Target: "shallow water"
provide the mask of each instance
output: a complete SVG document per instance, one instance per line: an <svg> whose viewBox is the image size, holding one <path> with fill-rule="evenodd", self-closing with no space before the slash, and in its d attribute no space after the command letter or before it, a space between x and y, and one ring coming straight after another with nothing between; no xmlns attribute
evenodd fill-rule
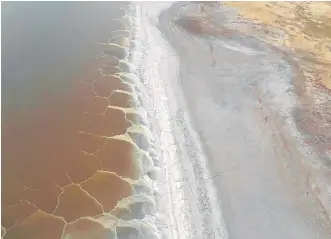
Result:
<svg viewBox="0 0 331 239"><path fill-rule="evenodd" d="M131 19L128 15L130 5L124 2L76 3L63 2L51 3L2 3L2 199L2 236L7 239L82 238L90 238L94 233L112 238L115 234L114 227L118 222L117 218L131 215L129 211L119 208L113 211L120 200L132 196L135 192L133 180L138 179L144 171L143 160L146 158L138 146L144 135L136 138L135 124L141 124L138 113L125 111L140 104L130 77L123 73L133 71L128 61L131 36ZM125 233L119 224L117 238L126 238ZM129 199L123 207L131 208Z"/></svg>
<svg viewBox="0 0 331 239"><path fill-rule="evenodd" d="M238 19L232 10L216 3L156 3L144 2L132 4L110 2L106 3L6 3L2 5L3 28L2 51L3 121L2 184L2 236L6 239L32 238L72 239L109 238L119 239L138 238L266 238L327 238L330 233L329 224L324 220L323 209L306 183L306 172L297 161L305 157L291 114L292 107L297 103L292 82L299 78L293 59L267 41L263 41L256 35L239 31L234 27Z"/></svg>

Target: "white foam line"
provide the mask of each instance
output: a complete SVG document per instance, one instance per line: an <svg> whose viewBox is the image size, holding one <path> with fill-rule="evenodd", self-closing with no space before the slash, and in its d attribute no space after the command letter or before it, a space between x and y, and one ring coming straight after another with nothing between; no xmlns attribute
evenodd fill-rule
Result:
<svg viewBox="0 0 331 239"><path fill-rule="evenodd" d="M146 87L150 92L153 99L148 99L147 102L152 102L153 107L152 111L155 111L156 118L158 119L160 134L159 136L161 147L162 148L160 153L164 163L163 166L164 182L172 182L172 172L180 172L176 164L171 164L174 160L176 154L175 151L176 149L173 144L174 141L172 137L168 109L166 101L165 102L166 97L165 90L159 75L158 68L155 64L160 61L160 52L157 52L157 48L150 48L151 45L156 43L150 41L152 40L149 34L151 34L148 20L142 13L142 6L137 3L137 13L138 25L143 26L136 29L144 29L144 32L140 31L137 39L142 39L142 45L148 49L148 51L143 60L143 68L147 70L141 75L148 81ZM158 209L162 211L159 213L168 215L168 219L166 221L166 225L168 229L166 237L175 239L178 238L184 239L189 237L184 224L185 219L177 216L176 215L182 216L182 207L183 201L178 191L176 183L165 183L165 189L162 193L166 192L161 200L165 205L158 205ZM144 94L144 98L148 98L148 96ZM163 7L157 10L161 11ZM157 16L157 12L153 13ZM137 50L143 52L142 49ZM156 188L161 185L156 185Z"/></svg>
<svg viewBox="0 0 331 239"><path fill-rule="evenodd" d="M169 109L168 100L166 92L167 87L161 77L177 77L168 71L176 71L179 64L169 64L169 62L174 60L177 62L175 58L168 59L171 51L161 35L151 23L155 24L160 13L173 3L169 3L137 4L137 12L143 31L137 31L141 34L136 38L141 39L144 50L140 49L145 55L141 62L143 71L141 73L145 80L144 84L147 91L144 96L148 103L147 110L151 111L157 121L158 126L154 133L158 140L160 145L160 149L157 153L162 159L162 167L164 178L158 181L165 183L161 193L164 198L163 202L165 207L159 207L160 212L168 215L168 219L167 223L168 227L169 238L178 238L182 239L189 238L201 238L207 235L201 235L201 220L204 212L198 212L195 208L198 202L198 198L194 198L182 191L183 181L178 182L178 178L184 178L181 161L182 159L178 159L174 137L171 124L171 113ZM197 186L192 185L194 190L198 191L200 186L206 188L212 209L210 213L213 225L210 226L215 234L216 238L228 238L227 231L217 201L217 197L212 182L207 181L205 182L199 182ZM205 171L205 175L209 174L206 164L206 160L201 152L198 164ZM199 218L192 218L194 216L190 210L194 211ZM198 144L198 148L200 148L199 139L192 139ZM188 124L194 138L196 134ZM200 178L195 178L196 182Z"/></svg>

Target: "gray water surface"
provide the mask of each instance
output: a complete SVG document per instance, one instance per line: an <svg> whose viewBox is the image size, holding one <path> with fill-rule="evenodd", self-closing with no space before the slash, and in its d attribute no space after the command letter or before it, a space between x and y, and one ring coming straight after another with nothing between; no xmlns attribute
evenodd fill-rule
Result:
<svg viewBox="0 0 331 239"><path fill-rule="evenodd" d="M58 98L60 94L64 94L73 83L74 77L80 74L92 59L100 55L97 47L91 41L107 42L111 35L111 31L120 27L112 20L125 14L121 8L128 7L126 2L108 2L98 3L86 2L82 3L66 2L4 2L2 6L2 76L3 110L17 112L48 100L51 97ZM4 113L3 115L6 119L10 114Z"/></svg>

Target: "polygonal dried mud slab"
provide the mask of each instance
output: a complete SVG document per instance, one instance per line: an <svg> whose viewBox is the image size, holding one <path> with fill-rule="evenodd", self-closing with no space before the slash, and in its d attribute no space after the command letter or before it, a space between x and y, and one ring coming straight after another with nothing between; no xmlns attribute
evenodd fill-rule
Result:
<svg viewBox="0 0 331 239"><path fill-rule="evenodd" d="M87 96L82 96L79 98L77 98L77 105L72 107L77 107L75 108L80 109L80 112L82 112L90 114L101 114L105 111L109 104L109 100L107 98L95 96L91 96L85 95ZM92 90L92 86L90 86L91 88Z"/></svg>
<svg viewBox="0 0 331 239"><path fill-rule="evenodd" d="M109 212L111 210L116 206L117 202L126 197L131 196L133 192L131 185L120 177L113 173L105 171L98 171L95 175L87 180L81 184L82 188L86 190L91 195L102 204L105 212Z"/></svg>
<svg viewBox="0 0 331 239"><path fill-rule="evenodd" d="M105 144L107 139L104 137L97 136L95 135L82 132L77 132L74 143L76 148L79 150L89 153L94 153L98 150L102 148Z"/></svg>
<svg viewBox="0 0 331 239"><path fill-rule="evenodd" d="M105 97L109 97L111 93L115 90L119 90L131 92L133 91L132 86L129 85L122 82L122 81L119 77L115 76L108 75L101 78L95 82L93 84L95 92L100 96Z"/></svg>
<svg viewBox="0 0 331 239"><path fill-rule="evenodd" d="M109 98L109 102L111 106L115 106L127 108L136 107L139 105L136 103L136 99L130 94L128 94L124 92L114 92Z"/></svg>
<svg viewBox="0 0 331 239"><path fill-rule="evenodd" d="M101 69L101 73L104 75L113 75L117 74L121 72L121 69L116 66L109 66L105 65L100 67Z"/></svg>
<svg viewBox="0 0 331 239"><path fill-rule="evenodd" d="M132 19L126 16L115 22L119 25L123 25L123 30L111 32L114 37L110 40L111 44L99 44L101 51L99 56L86 64L83 72L62 96L52 102L42 102L43 108L30 113L32 125L22 123L22 129L14 130L17 134L10 143L13 158L2 186L6 193L3 197L3 219L2 235L7 239L60 239L64 230L71 235L71 239L78 239L97 237L101 239L112 238L116 235L110 229L109 220L111 216L98 217L105 209L109 211L114 208L118 201L125 197L131 196L133 192L132 186L120 177L125 177L137 179L141 173L139 164L135 162L135 157L139 156L136 148L128 142L109 139L102 136L112 136L124 134L131 123L126 120L125 115L122 111L108 108L110 94L114 92L111 98L114 105L128 108L136 106L134 99L131 95L114 91L114 89L130 92L134 90L132 86L124 83L120 78L112 75L119 75L124 71L132 71L133 67L128 62L118 61L128 57L131 40L131 33L127 24L131 23ZM115 173L101 171L103 161L107 169ZM88 216L96 217L94 219L80 218ZM101 161L96 155L97 151L102 158ZM77 230L83 233L70 233ZM118 156L114 161L114 154ZM15 225L11 230L6 230Z"/></svg>
<svg viewBox="0 0 331 239"><path fill-rule="evenodd" d="M7 231L7 232L4 238L7 239L46 239L44 238L51 239L60 239L62 235L64 226L65 226L65 221L61 218L52 215L46 214L41 211L38 211L31 216L21 225L16 227L11 230Z"/></svg>
<svg viewBox="0 0 331 239"><path fill-rule="evenodd" d="M102 60L100 60L102 64L103 65L114 66L118 66L119 62L119 59L117 57L110 55L105 55L100 58Z"/></svg>
<svg viewBox="0 0 331 239"><path fill-rule="evenodd" d="M119 70L120 68L122 72L126 72L129 73L134 72L135 68L132 64L126 61L122 60L123 61L120 61L118 66L119 68Z"/></svg>
<svg viewBox="0 0 331 239"><path fill-rule="evenodd" d="M128 37L124 36L116 36L112 37L109 41L111 43L113 43L119 45L123 47L128 48L130 47L130 41Z"/></svg>
<svg viewBox="0 0 331 239"><path fill-rule="evenodd" d="M134 84L135 82L134 75L132 74L123 74L123 73L119 75L120 78L125 82L126 82L130 84Z"/></svg>
<svg viewBox="0 0 331 239"><path fill-rule="evenodd" d="M97 170L101 169L101 163L99 159L94 155L88 154L81 151L72 151L70 154L66 155L66 163L65 167L70 178L74 183L79 183L93 176L93 175Z"/></svg>
<svg viewBox="0 0 331 239"><path fill-rule="evenodd" d="M126 120L125 115L121 110L110 108L108 108L105 112L104 114L92 115L91 118L91 124L87 127L86 128L85 132L97 135L105 136L109 137L117 135L121 135L125 133L126 133L127 128L132 125Z"/></svg>
<svg viewBox="0 0 331 239"><path fill-rule="evenodd" d="M57 208L53 214L64 218L68 222L72 222L76 220L81 217L88 216L95 216L103 213L103 209L101 204L93 197L90 195L77 184L71 184L63 188L64 192L59 196L59 204Z"/></svg>
<svg viewBox="0 0 331 239"><path fill-rule="evenodd" d="M128 198L121 202L120 203L111 213L113 215L119 219L127 221L137 219L142 219L147 215L154 215L156 211L155 205L151 199L147 196L143 195L138 195L134 198Z"/></svg>
<svg viewBox="0 0 331 239"><path fill-rule="evenodd" d="M136 161L137 156L139 155L136 148L130 143L123 140L112 139L108 139L106 144L104 148L103 148L98 152L96 154L102 162L103 170L109 171L113 172L122 177L133 178L131 179L136 179L140 176L139 162Z"/></svg>
<svg viewBox="0 0 331 239"><path fill-rule="evenodd" d="M16 172L9 167L4 167L4 164L2 164L2 167L9 170L4 170L0 173L2 173L1 178L2 176L1 188L2 192L1 199L1 207L4 208L5 206L14 205L19 202L20 198L20 196L23 192L25 189L24 185L16 175L15 176Z"/></svg>
<svg viewBox="0 0 331 239"><path fill-rule="evenodd" d="M15 225L19 225L20 224L31 215L36 212L38 208L32 204L22 200L15 205L11 207L2 207L2 213L1 211L2 217L2 224L5 228L9 228Z"/></svg>
<svg viewBox="0 0 331 239"><path fill-rule="evenodd" d="M88 70L85 70L85 72L78 80L82 82L90 83L97 79L101 77L100 70L99 71L98 66L101 64L97 62L96 62L92 65L96 65L94 67L90 66L89 65Z"/></svg>
<svg viewBox="0 0 331 239"><path fill-rule="evenodd" d="M39 209L47 213L52 214L55 209L58 202L58 196L62 193L62 189L57 186L53 185L49 185L48 187L37 189L39 190L27 190L21 195L22 199L23 199L34 204Z"/></svg>
<svg viewBox="0 0 331 239"><path fill-rule="evenodd" d="M129 49L125 47L116 44L110 43L100 43L100 47L103 54L114 56L119 59L126 59L129 55Z"/></svg>
<svg viewBox="0 0 331 239"><path fill-rule="evenodd" d="M134 124L138 124L145 125L147 123L143 118L141 115L133 113L126 113L126 117L128 121L132 122Z"/></svg>
<svg viewBox="0 0 331 239"><path fill-rule="evenodd" d="M71 184L71 180L68 175L64 164L67 162L63 162L59 161L51 167L51 169L47 171L47 174L50 182L52 182L52 186L56 185L61 188L67 185Z"/></svg>
<svg viewBox="0 0 331 239"><path fill-rule="evenodd" d="M71 239L89 239L93 238L98 239L114 239L116 238L116 234L113 229L112 231L113 226L105 225L104 225L97 221L87 218L81 218L74 222L67 225L64 232L65 238L67 237ZM115 220L109 216L107 225L108 224L110 224L109 221Z"/></svg>

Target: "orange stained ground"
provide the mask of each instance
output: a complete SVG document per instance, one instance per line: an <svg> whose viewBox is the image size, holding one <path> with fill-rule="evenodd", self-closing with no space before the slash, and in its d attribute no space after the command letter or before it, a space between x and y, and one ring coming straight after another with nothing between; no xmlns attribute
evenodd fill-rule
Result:
<svg viewBox="0 0 331 239"><path fill-rule="evenodd" d="M306 142L311 145L322 154L330 154L331 150L331 60L331 2L325 2L299 1L297 2L256 2L252 3L244 2L228 2L223 4L231 7L236 10L240 18L249 20L252 24L242 25L233 29L252 35L256 35L280 49L282 49L295 65L296 71L302 75L293 80L301 106L294 113L299 128L306 136Z"/></svg>

